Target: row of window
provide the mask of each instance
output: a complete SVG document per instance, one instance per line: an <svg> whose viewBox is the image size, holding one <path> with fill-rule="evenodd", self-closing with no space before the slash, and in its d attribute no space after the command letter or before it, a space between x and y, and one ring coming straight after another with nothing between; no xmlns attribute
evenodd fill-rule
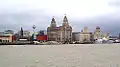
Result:
<svg viewBox="0 0 120 67"><path fill-rule="evenodd" d="M0 42L11 42L8 40L0 40Z"/></svg>

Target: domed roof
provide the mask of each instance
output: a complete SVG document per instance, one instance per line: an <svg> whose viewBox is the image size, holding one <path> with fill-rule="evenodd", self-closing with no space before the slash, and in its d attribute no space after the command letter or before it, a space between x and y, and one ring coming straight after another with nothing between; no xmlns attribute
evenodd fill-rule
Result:
<svg viewBox="0 0 120 67"><path fill-rule="evenodd" d="M68 22L68 20L66 14L65 15L63 21L64 22Z"/></svg>
<svg viewBox="0 0 120 67"><path fill-rule="evenodd" d="M97 25L96 29L100 29L99 25L98 27Z"/></svg>
<svg viewBox="0 0 120 67"><path fill-rule="evenodd" d="M55 20L54 15L51 22L55 22Z"/></svg>
<svg viewBox="0 0 120 67"><path fill-rule="evenodd" d="M52 21L55 21L55 18L53 16Z"/></svg>

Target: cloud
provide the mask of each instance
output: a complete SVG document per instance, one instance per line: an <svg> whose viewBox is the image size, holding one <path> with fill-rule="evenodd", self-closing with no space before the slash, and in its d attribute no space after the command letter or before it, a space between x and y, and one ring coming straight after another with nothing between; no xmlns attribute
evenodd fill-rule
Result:
<svg viewBox="0 0 120 67"><path fill-rule="evenodd" d="M51 15L45 11L43 10L40 10L38 11L21 12L12 13L8 12L2 13L0 15L0 30L11 29L16 31L20 30L20 26L21 26L25 29L23 30L28 30L32 31L32 26L35 25L37 26L37 30L43 29L47 29L47 28L50 24L51 23L52 15ZM73 27L73 31L77 31L80 32L82 28L83 30L84 26L88 26L90 31L93 32L94 32L94 31L96 27L96 26L100 26L102 31L105 32L109 32L114 35L120 32L118 29L120 29L119 25L120 25L119 21L120 22L119 18L120 16L119 12L118 11L117 13L109 14L95 17L89 18L85 18L81 19L77 18L72 18L68 16L69 24ZM62 25L63 17L65 15L59 16L56 15L55 18L57 23L57 27L58 26Z"/></svg>
<svg viewBox="0 0 120 67"><path fill-rule="evenodd" d="M108 4L113 1L107 0L0 0L0 29L2 32L5 28L10 29L12 29L18 31L20 28L21 25L25 30L32 30L32 26L35 25L37 26L37 30L44 29L46 29L50 24L52 16L55 16L56 21L58 26L62 24L63 17L65 13L67 14L69 21L70 25L73 26L73 31L81 31L81 28L82 30L84 26L88 26L91 32L92 31L94 30L96 26L100 26L105 31L116 32L120 32L115 28L119 28L119 23L120 11L116 8Z"/></svg>
<svg viewBox="0 0 120 67"><path fill-rule="evenodd" d="M8 28L9 29L17 29L18 30L19 29L21 25L25 28L23 29L32 29L32 26L35 25L39 28L39 27L43 28L42 27L44 28L48 25L49 19L50 18L48 14L47 16L46 13L41 11L40 10L38 14L37 11L29 11L31 12L27 12L13 13L8 13L4 12L6 13L1 13L0 16L0 26L1 28L0 29Z"/></svg>
<svg viewBox="0 0 120 67"><path fill-rule="evenodd" d="M120 0L112 0L107 4L114 6L120 6Z"/></svg>
<svg viewBox="0 0 120 67"><path fill-rule="evenodd" d="M26 11L35 10L44 9L53 15L64 15L62 14L66 13L69 15L67 16L74 17L93 17L99 15L103 15L107 13L115 12L115 9L110 7L108 4L108 2L111 0L0 0L0 8L3 10L9 9L11 11Z"/></svg>
<svg viewBox="0 0 120 67"><path fill-rule="evenodd" d="M120 12L115 13L111 14L110 14L96 17L84 20L73 21L71 21L75 23L74 26L76 24L77 25L76 29L80 30L82 28L80 27L88 26L90 31L94 32L94 31L96 27L96 26L100 26L102 31L105 33L107 32L111 32L109 33L113 35L118 35L119 32L120 34L120 31L117 29L120 29L120 25L119 27L120 23L120 18L119 20L120 15ZM73 23L72 22L72 24L73 24Z"/></svg>

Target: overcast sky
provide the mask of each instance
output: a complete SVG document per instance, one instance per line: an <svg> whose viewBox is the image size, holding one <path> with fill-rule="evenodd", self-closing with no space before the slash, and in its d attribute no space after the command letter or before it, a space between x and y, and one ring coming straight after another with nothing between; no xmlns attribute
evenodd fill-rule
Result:
<svg viewBox="0 0 120 67"><path fill-rule="evenodd" d="M94 31L94 30L96 26L100 26L102 31L105 32L109 32L112 34L118 34L120 31L120 1L118 0L0 0L0 31L4 31L6 29L11 29L15 31L19 30L20 28L20 26L22 26L24 30L28 30L32 31L32 26L35 25L37 26L37 30L43 29L47 29L47 28L50 24L53 15L55 17L58 26L62 24L62 21L65 13L67 16L70 24L73 28L73 31L81 31L81 30L84 26L88 26L90 31Z"/></svg>

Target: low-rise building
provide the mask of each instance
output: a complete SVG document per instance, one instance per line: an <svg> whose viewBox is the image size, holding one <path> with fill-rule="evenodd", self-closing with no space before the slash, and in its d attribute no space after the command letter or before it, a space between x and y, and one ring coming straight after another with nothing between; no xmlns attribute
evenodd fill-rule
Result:
<svg viewBox="0 0 120 67"><path fill-rule="evenodd" d="M84 29L80 32L73 32L72 35L72 41L76 42L80 42L80 43L84 42L88 42L93 41L93 34L92 33L88 31L88 27L84 27Z"/></svg>
<svg viewBox="0 0 120 67"><path fill-rule="evenodd" d="M5 30L4 33L9 34L14 34L14 31L12 30Z"/></svg>
<svg viewBox="0 0 120 67"><path fill-rule="evenodd" d="M26 30L23 30L21 26L21 30L15 34L15 37L16 41L17 41L21 39L25 39L30 40L31 38L30 32Z"/></svg>
<svg viewBox="0 0 120 67"><path fill-rule="evenodd" d="M26 30L24 31L23 32L23 37L29 38L30 36L30 32Z"/></svg>
<svg viewBox="0 0 120 67"><path fill-rule="evenodd" d="M80 40L80 32L73 32L72 35L72 41L75 42L79 42Z"/></svg>
<svg viewBox="0 0 120 67"><path fill-rule="evenodd" d="M14 35L10 34L1 33L0 36L0 42L12 42L14 37L12 36Z"/></svg>
<svg viewBox="0 0 120 67"><path fill-rule="evenodd" d="M81 31L80 36L80 42L89 42L93 39L92 35L93 36L91 32L88 31L88 27L84 27L83 31Z"/></svg>
<svg viewBox="0 0 120 67"><path fill-rule="evenodd" d="M37 41L47 41L48 39L47 35L37 35L36 37Z"/></svg>
<svg viewBox="0 0 120 67"><path fill-rule="evenodd" d="M36 35L36 40L39 41L47 41L48 40L47 31L45 30L41 30L37 32L39 33Z"/></svg>
<svg viewBox="0 0 120 67"><path fill-rule="evenodd" d="M85 33L87 32L81 32L80 35L80 42L86 42L84 41L88 42L92 41L92 33L91 32Z"/></svg>

